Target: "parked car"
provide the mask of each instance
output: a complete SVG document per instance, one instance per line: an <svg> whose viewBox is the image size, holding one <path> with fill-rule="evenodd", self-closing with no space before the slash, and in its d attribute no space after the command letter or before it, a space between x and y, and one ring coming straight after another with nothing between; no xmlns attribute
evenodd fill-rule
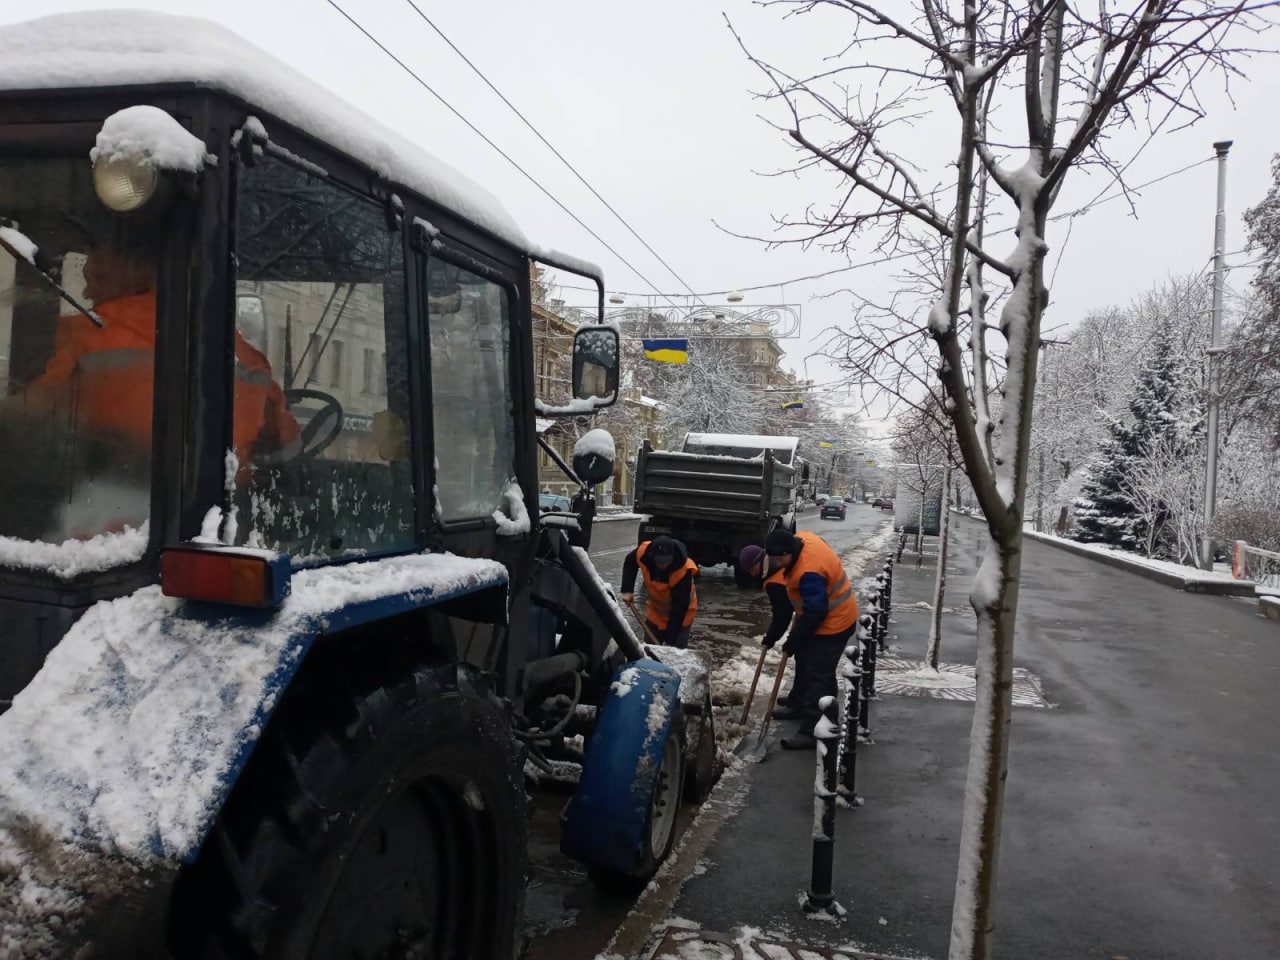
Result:
<svg viewBox="0 0 1280 960"><path fill-rule="evenodd" d="M816 504L820 506L824 505L829 498L829 494L819 493L821 494L816 494L814 499Z"/></svg>
<svg viewBox="0 0 1280 960"><path fill-rule="evenodd" d="M840 497L829 497L822 506L820 514L820 519L825 519L829 517L835 517L842 520L846 519L846 513L847 509L845 500Z"/></svg>
<svg viewBox="0 0 1280 960"><path fill-rule="evenodd" d="M877 508L881 507L883 503L883 499L877 496L872 502L873 507Z"/></svg>
<svg viewBox="0 0 1280 960"><path fill-rule="evenodd" d="M541 512L570 512L571 506L571 499L565 496L548 493L541 493L539 496L539 508Z"/></svg>
<svg viewBox="0 0 1280 960"><path fill-rule="evenodd" d="M893 511L894 507L894 502L892 498L886 498L879 502L881 509Z"/></svg>

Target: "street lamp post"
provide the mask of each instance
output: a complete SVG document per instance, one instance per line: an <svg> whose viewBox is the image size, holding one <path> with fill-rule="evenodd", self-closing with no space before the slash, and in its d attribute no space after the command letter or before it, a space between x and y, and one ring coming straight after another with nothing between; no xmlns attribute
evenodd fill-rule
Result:
<svg viewBox="0 0 1280 960"><path fill-rule="evenodd" d="M1201 558L1201 569L1211 570L1213 561L1210 528L1215 511L1218 437L1218 418L1220 395L1220 339L1225 279L1225 229L1226 159L1233 141L1220 141L1213 144L1218 162L1217 193L1215 223L1211 337L1208 353L1207 448L1204 510L1204 529Z"/></svg>

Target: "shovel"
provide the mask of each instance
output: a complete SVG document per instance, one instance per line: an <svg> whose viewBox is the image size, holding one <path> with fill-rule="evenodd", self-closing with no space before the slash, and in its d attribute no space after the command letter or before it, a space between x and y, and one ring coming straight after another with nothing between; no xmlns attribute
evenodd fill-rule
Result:
<svg viewBox="0 0 1280 960"><path fill-rule="evenodd" d="M768 707L766 712L758 735L753 738L749 736L742 740L735 752L749 762L759 762L765 759L767 748L766 740L788 658L788 653L784 649L777 671Z"/></svg>
<svg viewBox="0 0 1280 960"><path fill-rule="evenodd" d="M649 626L647 621L640 615L637 608L631 599L626 602L642 627L650 643L656 646L662 645Z"/></svg>
<svg viewBox="0 0 1280 960"><path fill-rule="evenodd" d="M762 648L761 654L756 667L739 723L742 725L746 724L750 709L768 650L768 648Z"/></svg>

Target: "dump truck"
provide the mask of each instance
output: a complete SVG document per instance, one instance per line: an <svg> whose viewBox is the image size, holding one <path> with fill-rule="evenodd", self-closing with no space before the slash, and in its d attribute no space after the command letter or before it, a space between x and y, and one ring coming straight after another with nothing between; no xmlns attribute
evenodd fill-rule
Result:
<svg viewBox="0 0 1280 960"><path fill-rule="evenodd" d="M801 479L796 463L797 437L693 433L687 433L678 451L654 450L646 439L637 456L635 510L649 517L639 525L639 542L664 534L683 540L694 560L702 565L733 564L741 548L750 543L762 544L767 534L778 527L795 531L795 486Z"/></svg>
<svg viewBox="0 0 1280 960"><path fill-rule="evenodd" d="M129 10L61 15L0 28L0 849L0 951L7 956L100 958L513 957L518 940L527 864L528 788L563 761L580 771L563 817L561 847L607 887L643 886L670 851L685 787L705 793L716 757L705 668L691 653L643 646L588 559L596 487L613 473L613 445L597 434L561 466L577 488L570 512L539 514L537 419L590 414L618 398L618 330L602 324L605 284L597 267L534 246L487 191L217 23ZM534 261L583 277L598 290L596 318L574 334L572 383L559 398L535 398L530 276Z"/></svg>

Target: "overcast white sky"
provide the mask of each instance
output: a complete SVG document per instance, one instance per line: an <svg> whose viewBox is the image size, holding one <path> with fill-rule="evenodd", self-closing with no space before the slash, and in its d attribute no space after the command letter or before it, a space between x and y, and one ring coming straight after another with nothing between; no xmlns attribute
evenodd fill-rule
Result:
<svg viewBox="0 0 1280 960"><path fill-rule="evenodd" d="M802 17L782 20L781 11L736 0L716 4L686 0L650 0L645 4L571 0L531 3L526 0L417 1L423 10L698 293L778 282L841 267L839 255L794 247L766 251L760 243L730 236L714 224L745 234L770 234L774 218L830 199L813 180L758 175L788 166L795 157L782 136L759 118L762 77L745 59L725 24L726 14L757 54L802 73L843 46L845 19ZM135 2L137 6L216 19L491 188L534 241L601 264L611 290L645 295L654 289L569 218L322 0L248 0ZM1091 309L1124 302L1168 274L1199 271L1212 257L1215 167L1208 163L1142 191L1135 219L1122 199L1104 204L1074 223L1052 287L1053 304L1044 325L1056 337ZM688 292L531 134L414 11L406 0L337 0L354 16L664 292ZM1271 155L1280 149L1275 117L1280 88L1280 60L1262 57L1245 66L1252 83L1233 82L1234 108L1213 78L1200 89L1210 116L1188 131L1163 136L1144 151L1126 175L1131 184L1142 183L1212 155L1212 141L1233 138L1228 185L1228 252L1245 246L1240 213L1265 195ZM786 342L787 364L803 374L807 355L826 328L849 320L849 296L818 300L814 297L850 285L878 297L894 286L892 270L882 265L747 295L746 303L796 303L803 311L803 336ZM1070 178L1056 210L1069 210L1104 189L1108 180L1100 173ZM43 0L40 14L122 5L71 0ZM0 22L29 18L37 7L10 2L0 6ZM825 362L809 360L806 373L821 383L838 377ZM1053 264L1067 235L1064 222L1048 236ZM1117 155L1126 158L1144 139L1136 134L1117 142ZM951 141L939 126L937 155L953 155ZM1238 271L1229 283L1243 291L1248 272ZM929 120L920 126L918 142L929 143Z"/></svg>

